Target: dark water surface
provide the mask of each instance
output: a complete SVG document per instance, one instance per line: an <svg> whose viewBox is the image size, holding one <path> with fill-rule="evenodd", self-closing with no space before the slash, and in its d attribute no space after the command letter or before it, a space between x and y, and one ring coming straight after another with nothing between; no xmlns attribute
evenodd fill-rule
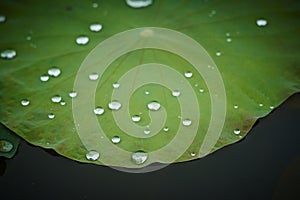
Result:
<svg viewBox="0 0 300 200"><path fill-rule="evenodd" d="M107 167L78 163L59 156L54 156L40 148L32 146L23 141L20 145L18 154L11 160L0 158L0 199L29 199L114 199L195 199L252 199L300 199L300 93L293 96L268 116L260 121L242 141L219 150L215 153L199 160L171 165L161 170L144 174L132 174L117 171Z"/></svg>

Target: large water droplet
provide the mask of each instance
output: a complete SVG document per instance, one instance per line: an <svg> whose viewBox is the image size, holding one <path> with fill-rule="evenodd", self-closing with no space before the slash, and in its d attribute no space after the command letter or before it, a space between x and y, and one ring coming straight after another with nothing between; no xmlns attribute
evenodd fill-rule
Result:
<svg viewBox="0 0 300 200"><path fill-rule="evenodd" d="M121 107L121 103L115 100L113 101L111 101L108 105L108 107L112 110L119 110Z"/></svg>
<svg viewBox="0 0 300 200"><path fill-rule="evenodd" d="M23 99L22 101L21 99L21 105L24 106L28 106L30 103L31 102L27 99Z"/></svg>
<svg viewBox="0 0 300 200"><path fill-rule="evenodd" d="M110 140L115 144L121 143L120 142L121 140L119 136L115 136Z"/></svg>
<svg viewBox="0 0 300 200"><path fill-rule="evenodd" d="M262 18L256 20L256 25L259 27L265 27L268 23L266 19Z"/></svg>
<svg viewBox="0 0 300 200"><path fill-rule="evenodd" d="M102 25L100 24L91 24L89 28L91 31L96 32L100 32L98 31L102 30Z"/></svg>
<svg viewBox="0 0 300 200"><path fill-rule="evenodd" d="M101 115L106 111L101 107L97 107L94 109L94 113L97 115Z"/></svg>
<svg viewBox="0 0 300 200"><path fill-rule="evenodd" d="M141 117L137 115L133 115L135 116L132 116L132 121L135 122L139 122L141 119Z"/></svg>
<svg viewBox="0 0 300 200"><path fill-rule="evenodd" d="M191 78L193 75L193 73L189 71L187 72L185 72L184 75L186 78Z"/></svg>
<svg viewBox="0 0 300 200"><path fill-rule="evenodd" d="M1 141L0 139L0 152L4 152L5 153L10 152L13 148L13 144L10 142L6 140L2 139Z"/></svg>
<svg viewBox="0 0 300 200"><path fill-rule="evenodd" d="M89 79L93 81L97 80L99 78L99 74L95 73L91 73L90 75L89 73Z"/></svg>
<svg viewBox="0 0 300 200"><path fill-rule="evenodd" d="M193 122L189 119L184 119L182 122L183 125L186 126L190 126L192 123Z"/></svg>
<svg viewBox="0 0 300 200"><path fill-rule="evenodd" d="M179 90L175 90L172 92L172 96L176 97L180 96L180 91Z"/></svg>
<svg viewBox="0 0 300 200"><path fill-rule="evenodd" d="M153 0L126 0L127 5L133 8L140 8L150 6L153 2Z"/></svg>
<svg viewBox="0 0 300 200"><path fill-rule="evenodd" d="M52 113L49 113L48 116L49 119L54 119L55 117L56 116Z"/></svg>
<svg viewBox="0 0 300 200"><path fill-rule="evenodd" d="M149 128L147 128L144 130L144 134L148 135L149 133L150 135L150 131L151 132Z"/></svg>
<svg viewBox="0 0 300 200"><path fill-rule="evenodd" d="M71 91L70 93L69 91L69 95L71 98L75 98L77 96L77 92L75 91Z"/></svg>
<svg viewBox="0 0 300 200"><path fill-rule="evenodd" d="M16 55L16 51L12 49L7 49L1 52L1 58L6 59L13 59Z"/></svg>
<svg viewBox="0 0 300 200"><path fill-rule="evenodd" d="M145 163L145 162L148 158L148 154L146 152L142 151L136 151L138 152L134 152L131 157L132 161L136 164L139 165Z"/></svg>
<svg viewBox="0 0 300 200"><path fill-rule="evenodd" d="M42 82L47 82L49 80L49 76L47 75L42 75L41 74L40 79Z"/></svg>
<svg viewBox="0 0 300 200"><path fill-rule="evenodd" d="M86 154L86 158L89 160L93 161L97 160L100 156L100 154L96 151L94 150L92 150L87 153Z"/></svg>
<svg viewBox="0 0 300 200"><path fill-rule="evenodd" d="M85 45L89 42L89 38L86 36L80 36L76 38L76 43L79 45Z"/></svg>
<svg viewBox="0 0 300 200"><path fill-rule="evenodd" d="M240 129L234 129L233 133L237 135L240 134L241 130L240 132Z"/></svg>
<svg viewBox="0 0 300 200"><path fill-rule="evenodd" d="M6 21L6 17L4 15L0 15L0 23L2 23Z"/></svg>
<svg viewBox="0 0 300 200"><path fill-rule="evenodd" d="M51 97L51 101L54 103L58 103L61 102L62 98L62 97L58 95L54 95L56 96Z"/></svg>
<svg viewBox="0 0 300 200"><path fill-rule="evenodd" d="M147 106L149 110L155 111L159 110L161 105L157 102L153 101L154 102L150 102Z"/></svg>
<svg viewBox="0 0 300 200"><path fill-rule="evenodd" d="M48 75L52 76L53 77L57 77L61 74L61 70L59 68L53 67L54 68L50 68L48 71Z"/></svg>
<svg viewBox="0 0 300 200"><path fill-rule="evenodd" d="M118 83L114 83L112 84L113 88L115 88L116 89L120 87L120 84Z"/></svg>

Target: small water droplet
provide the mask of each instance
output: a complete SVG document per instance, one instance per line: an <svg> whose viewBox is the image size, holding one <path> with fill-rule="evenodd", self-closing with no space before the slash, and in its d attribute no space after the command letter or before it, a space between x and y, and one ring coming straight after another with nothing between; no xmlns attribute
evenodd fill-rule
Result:
<svg viewBox="0 0 300 200"><path fill-rule="evenodd" d="M192 157L196 156L196 153L195 152L191 152L190 154Z"/></svg>
<svg viewBox="0 0 300 200"><path fill-rule="evenodd" d="M182 122L183 125L186 126L190 126L192 123L193 122L189 119L184 119Z"/></svg>
<svg viewBox="0 0 300 200"><path fill-rule="evenodd" d="M216 10L212 10L209 14L209 17L213 17L216 13Z"/></svg>
<svg viewBox="0 0 300 200"><path fill-rule="evenodd" d="M61 105L63 106L67 104L66 103L65 101L61 101L60 104Z"/></svg>
<svg viewBox="0 0 300 200"><path fill-rule="evenodd" d="M227 38L228 37L230 36L230 32L228 32L225 34Z"/></svg>
<svg viewBox="0 0 300 200"><path fill-rule="evenodd" d="M120 87L120 84L118 83L114 83L112 84L113 88L115 88L116 89Z"/></svg>
<svg viewBox="0 0 300 200"><path fill-rule="evenodd" d="M259 27L263 27L267 26L268 22L266 19L262 18L256 20L256 25Z"/></svg>
<svg viewBox="0 0 300 200"><path fill-rule="evenodd" d="M232 106L235 108L233 109L238 109L239 106L237 105Z"/></svg>
<svg viewBox="0 0 300 200"><path fill-rule="evenodd" d="M24 106L28 106L30 103L31 102L27 99L23 99L22 101L21 99L21 105Z"/></svg>
<svg viewBox="0 0 300 200"><path fill-rule="evenodd" d="M151 93L149 91L145 91L145 94L148 95Z"/></svg>
<svg viewBox="0 0 300 200"><path fill-rule="evenodd" d="M149 103L148 104L147 106L149 110L155 111L159 110L161 105L157 102L155 101Z"/></svg>
<svg viewBox="0 0 300 200"><path fill-rule="evenodd" d="M16 51L12 49L7 49L1 52L1 58L6 59L13 59L16 55Z"/></svg>
<svg viewBox="0 0 300 200"><path fill-rule="evenodd" d="M30 41L32 38L32 36L28 35L27 37L26 35L26 40Z"/></svg>
<svg viewBox="0 0 300 200"><path fill-rule="evenodd" d="M95 73L91 73L90 75L89 73L89 79L93 81L97 80L99 78L99 74Z"/></svg>
<svg viewBox="0 0 300 200"><path fill-rule="evenodd" d="M153 2L153 0L126 0L126 4L131 7L134 8L140 8L150 6Z"/></svg>
<svg viewBox="0 0 300 200"><path fill-rule="evenodd" d="M6 17L4 15L0 15L0 23L2 23L6 21Z"/></svg>
<svg viewBox="0 0 300 200"><path fill-rule="evenodd" d="M199 88L199 92L202 93L204 92L204 89L201 88L200 90Z"/></svg>
<svg viewBox="0 0 300 200"><path fill-rule="evenodd" d="M97 107L94 109L94 113L97 115L101 115L106 111L101 107Z"/></svg>
<svg viewBox="0 0 300 200"><path fill-rule="evenodd" d="M41 74L40 79L42 82L47 82L49 80L49 76L47 75L42 75Z"/></svg>
<svg viewBox="0 0 300 200"><path fill-rule="evenodd" d="M0 152L6 153L11 151L13 148L14 147L12 143L6 140L2 139L1 141L0 139Z"/></svg>
<svg viewBox="0 0 300 200"><path fill-rule="evenodd" d="M139 122L141 119L141 117L137 115L133 115L135 116L132 116L132 121L135 122Z"/></svg>
<svg viewBox="0 0 300 200"><path fill-rule="evenodd" d="M114 110L119 110L121 107L121 103L117 101L111 101L108 105L109 109Z"/></svg>
<svg viewBox="0 0 300 200"><path fill-rule="evenodd" d="M102 25L100 24L91 24L89 27L90 31L96 32L100 32L98 31L102 30Z"/></svg>
<svg viewBox="0 0 300 200"><path fill-rule="evenodd" d="M57 77L61 74L61 70L59 68L53 67L54 68L50 68L48 71L48 75L52 76L53 77Z"/></svg>
<svg viewBox="0 0 300 200"><path fill-rule="evenodd" d="M89 160L93 161L97 160L100 156L100 155L97 151L93 150L89 151L86 155L86 158Z"/></svg>
<svg viewBox="0 0 300 200"><path fill-rule="evenodd" d="M163 131L168 132L169 130L169 128L168 127L164 127L163 130Z"/></svg>
<svg viewBox="0 0 300 200"><path fill-rule="evenodd" d="M237 135L240 134L241 130L240 132L240 129L234 129L233 133Z"/></svg>
<svg viewBox="0 0 300 200"><path fill-rule="evenodd" d="M191 78L193 75L193 73L189 71L187 72L185 72L184 75L186 78Z"/></svg>
<svg viewBox="0 0 300 200"><path fill-rule="evenodd" d="M136 164L139 165L145 163L145 162L148 158L148 154L146 152L142 151L137 151L133 153L131 157L132 161Z"/></svg>
<svg viewBox="0 0 300 200"><path fill-rule="evenodd" d="M217 51L216 54L216 56L221 56L223 54L219 51Z"/></svg>
<svg viewBox="0 0 300 200"><path fill-rule="evenodd" d="M51 97L51 101L54 103L58 103L61 102L62 98L62 97L58 95L54 95L56 96Z"/></svg>
<svg viewBox="0 0 300 200"><path fill-rule="evenodd" d="M98 8L99 4L98 6L98 3L94 3L96 2L92 3L92 7L94 8Z"/></svg>
<svg viewBox="0 0 300 200"><path fill-rule="evenodd" d="M144 130L144 134L148 134L147 135L151 133L149 132L151 132L149 128L147 128Z"/></svg>
<svg viewBox="0 0 300 200"><path fill-rule="evenodd" d="M232 38L226 38L227 43L228 42L232 42Z"/></svg>
<svg viewBox="0 0 300 200"><path fill-rule="evenodd" d="M268 108L273 109L274 109L274 106L271 106Z"/></svg>
<svg viewBox="0 0 300 200"><path fill-rule="evenodd" d="M261 103L258 105L261 107L264 105Z"/></svg>
<svg viewBox="0 0 300 200"><path fill-rule="evenodd" d="M56 116L52 113L49 113L48 116L49 119L54 119L55 117Z"/></svg>
<svg viewBox="0 0 300 200"><path fill-rule="evenodd" d="M80 36L76 38L76 43L79 45L85 45L89 42L89 38L86 36Z"/></svg>
<svg viewBox="0 0 300 200"><path fill-rule="evenodd" d="M172 96L176 97L180 96L180 91L179 90L175 90L172 92Z"/></svg>
<svg viewBox="0 0 300 200"><path fill-rule="evenodd" d="M119 136L115 136L110 140L115 144L121 143L120 142L121 140Z"/></svg>
<svg viewBox="0 0 300 200"><path fill-rule="evenodd" d="M77 92L76 91L72 91L70 92L69 93L69 97L74 98L77 96Z"/></svg>

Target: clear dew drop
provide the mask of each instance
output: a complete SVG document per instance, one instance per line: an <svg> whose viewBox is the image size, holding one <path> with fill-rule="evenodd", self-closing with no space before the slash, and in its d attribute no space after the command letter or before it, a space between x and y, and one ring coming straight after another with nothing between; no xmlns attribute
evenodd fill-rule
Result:
<svg viewBox="0 0 300 200"><path fill-rule="evenodd" d="M196 153L195 152L191 152L190 154L192 157L196 156Z"/></svg>
<svg viewBox="0 0 300 200"><path fill-rule="evenodd" d="M13 59L16 55L17 54L15 50L11 49L7 49L1 52L1 58L6 59Z"/></svg>
<svg viewBox="0 0 300 200"><path fill-rule="evenodd" d="M94 161L98 159L99 159L100 155L97 151L93 150L92 150L87 153L86 154L86 159L89 160Z"/></svg>
<svg viewBox="0 0 300 200"><path fill-rule="evenodd" d="M147 127L144 131L144 135L145 134L147 135L151 133L150 129L148 128Z"/></svg>
<svg viewBox="0 0 300 200"><path fill-rule="evenodd" d="M228 43L232 42L232 38L226 38L226 40Z"/></svg>
<svg viewBox="0 0 300 200"><path fill-rule="evenodd" d="M30 103L31 102L27 99L23 99L22 101L21 99L21 105L24 106L28 106Z"/></svg>
<svg viewBox="0 0 300 200"><path fill-rule="evenodd" d="M201 88L200 90L199 88L199 92L202 93L204 92L204 89Z"/></svg>
<svg viewBox="0 0 300 200"><path fill-rule="evenodd" d="M104 108L100 107L97 107L93 110L94 114L99 115L105 114L103 113L105 112Z"/></svg>
<svg viewBox="0 0 300 200"><path fill-rule="evenodd" d="M77 96L77 92L76 91L72 91L70 92L69 93L69 97L74 98Z"/></svg>
<svg viewBox="0 0 300 200"><path fill-rule="evenodd" d="M6 17L4 15L0 15L0 23L2 23L6 21Z"/></svg>
<svg viewBox="0 0 300 200"><path fill-rule="evenodd" d="M234 105L233 107L234 109L238 109L240 107L238 105Z"/></svg>
<svg viewBox="0 0 300 200"><path fill-rule="evenodd" d="M147 108L148 106L148 109L152 111L156 111L160 109L161 106L158 102L154 101L149 103L148 102Z"/></svg>
<svg viewBox="0 0 300 200"><path fill-rule="evenodd" d="M241 130L240 132L240 129L234 129L233 133L237 135L240 134Z"/></svg>
<svg viewBox="0 0 300 200"><path fill-rule="evenodd" d="M137 115L135 115L131 117L132 121L135 122L139 122L141 119L141 117Z"/></svg>
<svg viewBox="0 0 300 200"><path fill-rule="evenodd" d="M55 117L56 116L52 113L49 113L48 116L49 119L54 119Z"/></svg>
<svg viewBox="0 0 300 200"><path fill-rule="evenodd" d="M149 91L145 91L145 94L148 95L151 93Z"/></svg>
<svg viewBox="0 0 300 200"><path fill-rule="evenodd" d="M163 130L164 132L168 132L169 130L169 128L168 127L164 127Z"/></svg>
<svg viewBox="0 0 300 200"><path fill-rule="evenodd" d="M93 73L89 74L89 80L95 81L96 80L99 78L99 74L97 73Z"/></svg>
<svg viewBox="0 0 300 200"><path fill-rule="evenodd" d="M89 42L89 38L86 36L78 36L76 39L76 43L79 45L85 45Z"/></svg>
<svg viewBox="0 0 300 200"><path fill-rule="evenodd" d="M172 96L176 97L180 96L180 91L179 90L175 90L173 91L172 92Z"/></svg>
<svg viewBox="0 0 300 200"><path fill-rule="evenodd" d="M108 105L109 109L114 110L119 110L121 107L121 103L117 101L111 101Z"/></svg>
<svg viewBox="0 0 300 200"><path fill-rule="evenodd" d="M12 143L6 140L2 139L1 141L0 139L0 152L6 153L11 151L13 148L14 147Z"/></svg>
<svg viewBox="0 0 300 200"><path fill-rule="evenodd" d="M261 103L258 105L261 107L263 107L263 104Z"/></svg>
<svg viewBox="0 0 300 200"><path fill-rule="evenodd" d="M268 22L267 20L263 18L260 18L256 20L256 25L259 27L263 27L267 26Z"/></svg>
<svg viewBox="0 0 300 200"><path fill-rule="evenodd" d="M225 34L227 38L228 37L230 36L230 32L228 32Z"/></svg>
<svg viewBox="0 0 300 200"><path fill-rule="evenodd" d="M115 88L116 89L120 87L120 84L118 83L114 83L112 84L113 88Z"/></svg>
<svg viewBox="0 0 300 200"><path fill-rule="evenodd" d="M133 8L141 8L150 6L153 2L153 0L125 0L127 5Z"/></svg>
<svg viewBox="0 0 300 200"><path fill-rule="evenodd" d="M184 75L186 78L191 78L193 75L193 73L189 71L187 72L185 72Z"/></svg>
<svg viewBox="0 0 300 200"><path fill-rule="evenodd" d="M48 70L48 75L53 77L57 77L61 74L61 70L59 68L55 67L51 68Z"/></svg>
<svg viewBox="0 0 300 200"><path fill-rule="evenodd" d="M192 123L193 122L189 119L184 119L182 122L183 125L186 126L190 126Z"/></svg>
<svg viewBox="0 0 300 200"><path fill-rule="evenodd" d="M114 138L113 136L111 140L112 142L112 143L116 144L120 143L121 139L119 136L114 136Z"/></svg>
<svg viewBox="0 0 300 200"><path fill-rule="evenodd" d="M91 24L89 27L90 31L97 32L101 31L102 29L102 25L100 24Z"/></svg>
<svg viewBox="0 0 300 200"><path fill-rule="evenodd" d="M61 105L63 106L67 104L66 103L65 101L61 101L60 104Z"/></svg>
<svg viewBox="0 0 300 200"><path fill-rule="evenodd" d="M94 2L93 4L92 2L92 7L94 8L98 8L99 4L98 6L98 3Z"/></svg>
<svg viewBox="0 0 300 200"><path fill-rule="evenodd" d="M274 106L271 106L268 108L273 109L274 109Z"/></svg>
<svg viewBox="0 0 300 200"><path fill-rule="evenodd" d="M42 82L47 82L49 80L49 76L47 75L42 75L41 74L40 79Z"/></svg>
<svg viewBox="0 0 300 200"><path fill-rule="evenodd" d="M54 103L58 103L61 102L62 98L62 97L58 95L54 95L56 96L51 97L51 101Z"/></svg>
<svg viewBox="0 0 300 200"><path fill-rule="evenodd" d="M216 54L216 56L221 56L223 54L219 51L217 51Z"/></svg>
<svg viewBox="0 0 300 200"><path fill-rule="evenodd" d="M132 152L131 158L134 163L138 165L145 163L148 158L148 154L146 152L142 151L137 151L133 153Z"/></svg>

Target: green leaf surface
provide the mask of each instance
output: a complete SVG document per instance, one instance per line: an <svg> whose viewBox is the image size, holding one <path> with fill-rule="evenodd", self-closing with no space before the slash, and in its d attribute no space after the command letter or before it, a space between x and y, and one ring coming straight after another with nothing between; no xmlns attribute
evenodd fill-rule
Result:
<svg viewBox="0 0 300 200"><path fill-rule="evenodd" d="M18 148L19 142L19 137L14 133L3 125L1 123L0 125L0 157L2 156L8 158L12 158L16 153Z"/></svg>
<svg viewBox="0 0 300 200"><path fill-rule="evenodd" d="M130 156L123 158L100 145L99 149L84 143L78 134L79 126L74 121L74 102L84 94L78 92L77 97L71 98L68 93L74 90L76 78L86 71L78 72L93 49L106 39L127 30L144 27L159 27L177 31L197 41L208 53L205 58L212 59L215 65L207 66L211 70L217 70L221 74L226 93L226 116L224 126L218 139L209 153L240 140L247 134L257 119L267 115L290 95L300 91L300 39L300 5L298 1L243 1L155 0L151 6L137 9L128 6L125 1L118 0L108 1L61 1L57 0L47 1L29 0L25 1L8 0L0 2L0 15L5 16L5 21L0 23L0 52L11 48L17 52L13 59L0 59L0 119L3 124L32 144L46 148L52 148L60 154L77 161L134 168L142 167L156 161L164 162L164 158L168 158L168 153L162 154L160 160L151 159L151 154L146 162L141 165L132 164ZM134 85L145 71L135 72L135 77L120 85L120 88L114 89L112 85L120 81L122 77L136 66L149 63L160 63L168 66L183 76L180 80L174 79L174 83L188 82L193 90L198 103L194 111L200 110L200 122L192 121L192 125L186 128L196 132L196 136L176 161L180 162L194 159L208 155L202 151L204 141L211 139L207 135L212 117L213 98L218 98L218 93L213 93L206 79L189 61L174 53L160 49L146 48L125 53L114 60L104 72L100 75L95 92L95 105L86 105L92 108L99 106L105 110L103 115L96 117L105 135L102 139L92 129L86 131L87 136L95 134L94 142L103 139L109 141L115 136L122 138L120 143L111 145L129 152L143 151L151 153L163 148L177 137L177 132L186 116L182 116L182 107L187 106L190 102L179 103L179 98L173 97L170 88L156 83L150 83L137 88L131 95L129 101L129 114L123 118L130 120L130 116L139 115L142 120L134 124L145 128L152 120L146 105L152 101L158 101L167 114L164 125L169 131L161 130L157 133L151 132L148 138L135 137L125 132L115 121L114 115L119 111L111 111L107 106L112 99L113 91L129 90L130 84ZM58 67L62 73L57 77L50 77L48 81L41 81L40 76L47 75L48 69ZM88 160L85 155L91 150L97 150L101 157L95 161ZM88 36L89 42L85 45L76 44L77 36ZM100 32L89 31L89 26L94 23L99 23L103 26ZM166 80L168 76L158 70L147 74ZM58 94L66 104L54 103L50 99ZM81 117L87 118L95 113L91 109L81 113ZM256 25L259 18L267 21L266 27ZM184 72L192 72L193 76L189 79L184 76ZM115 44L106 50L124 48ZM187 145L183 143L173 147L174 151L182 145ZM152 33L143 32L147 37L152 37ZM50 120L48 114L54 114L54 118ZM181 91L180 96L184 97L186 91ZM106 162L101 161L106 157L111 158ZM95 62L99 60L94 52ZM79 125L89 124L88 120ZM30 101L28 106L24 100ZM94 97L86 95L87 99Z"/></svg>

